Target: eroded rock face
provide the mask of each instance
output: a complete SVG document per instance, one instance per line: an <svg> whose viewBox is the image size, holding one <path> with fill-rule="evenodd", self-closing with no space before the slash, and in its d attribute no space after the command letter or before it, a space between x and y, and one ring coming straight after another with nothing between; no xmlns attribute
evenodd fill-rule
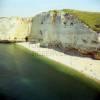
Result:
<svg viewBox="0 0 100 100"><path fill-rule="evenodd" d="M97 52L100 52L100 33L98 33L94 31L87 26L83 23L76 17L75 16L68 13L66 13L62 11L57 12L55 11L50 11L52 12L47 12L39 14L32 18L24 18L12 17L8 18L2 17L0 19L0 40L10 40L21 41L25 41L25 40L27 36L28 40L33 41L40 42L41 46L50 47L57 47L61 48L65 53L66 49L73 49L77 50L81 53L86 54L88 53L93 54ZM94 56L100 58L98 57L100 56L96 55Z"/></svg>
<svg viewBox="0 0 100 100"><path fill-rule="evenodd" d="M12 17L8 18L4 17L1 17L0 20L0 40L10 40L23 41L27 35L28 36L30 34L31 26L31 22L32 18L24 18Z"/></svg>
<svg viewBox="0 0 100 100"><path fill-rule="evenodd" d="M100 34L99 34L91 29L83 23L76 17L70 14L62 12L50 12L46 13L42 13L34 17L32 21L32 32L30 36L32 40L38 40L41 44L41 45L46 47L54 45L62 45L61 48L73 48L77 49L81 52L90 52L97 51L97 49L100 49Z"/></svg>

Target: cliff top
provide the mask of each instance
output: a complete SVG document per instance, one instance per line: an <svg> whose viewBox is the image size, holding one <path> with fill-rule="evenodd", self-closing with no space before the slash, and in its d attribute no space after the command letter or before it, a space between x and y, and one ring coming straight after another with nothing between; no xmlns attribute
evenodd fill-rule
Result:
<svg viewBox="0 0 100 100"><path fill-rule="evenodd" d="M78 17L79 20L80 18L81 22L83 22L84 23L95 31L98 32L100 32L100 12L89 12L74 10L68 9L64 9L62 10L52 10L49 12L56 12L54 13L62 12L74 15L74 16Z"/></svg>

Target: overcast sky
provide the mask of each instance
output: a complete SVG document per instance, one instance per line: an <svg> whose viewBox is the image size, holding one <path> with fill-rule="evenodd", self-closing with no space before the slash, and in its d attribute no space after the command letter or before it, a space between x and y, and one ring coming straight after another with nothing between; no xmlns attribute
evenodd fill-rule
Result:
<svg viewBox="0 0 100 100"><path fill-rule="evenodd" d="M80 10L89 11L100 12L100 0L0 0L0 16L33 16L38 13L43 11L47 11L51 9L73 9Z"/></svg>

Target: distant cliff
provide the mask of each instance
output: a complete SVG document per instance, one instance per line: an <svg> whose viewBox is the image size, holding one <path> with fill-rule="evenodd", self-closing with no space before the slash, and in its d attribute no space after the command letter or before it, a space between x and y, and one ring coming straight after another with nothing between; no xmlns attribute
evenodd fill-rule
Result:
<svg viewBox="0 0 100 100"><path fill-rule="evenodd" d="M25 39L25 37L29 35L31 30L31 22L32 18L26 18L12 17L6 18L8 17L1 17L0 20L0 40L12 40L21 41Z"/></svg>

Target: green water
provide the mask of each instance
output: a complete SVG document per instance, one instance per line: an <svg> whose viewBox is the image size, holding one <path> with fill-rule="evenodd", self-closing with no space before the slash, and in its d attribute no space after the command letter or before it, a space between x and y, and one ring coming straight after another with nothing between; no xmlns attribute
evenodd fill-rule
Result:
<svg viewBox="0 0 100 100"><path fill-rule="evenodd" d="M84 82L83 79L82 79L78 77L73 74L73 75L70 73L77 73L66 68L66 71L68 72L65 73L62 71L56 69L58 68L62 69L61 68L60 64L54 64L51 62L43 60L42 57L40 58L34 55L32 55L32 53L24 48L13 44L0 44L0 100L100 100L99 97L100 97L100 93L99 89L95 88L95 85L91 85L92 81L92 80L85 79L85 81L90 81L88 82Z"/></svg>

